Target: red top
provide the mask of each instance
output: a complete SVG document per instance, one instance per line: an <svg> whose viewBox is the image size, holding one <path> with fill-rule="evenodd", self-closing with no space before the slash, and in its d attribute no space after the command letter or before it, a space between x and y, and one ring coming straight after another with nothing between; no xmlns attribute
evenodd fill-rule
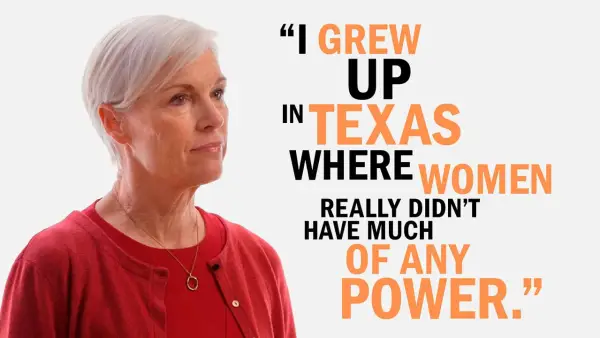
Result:
<svg viewBox="0 0 600 338"><path fill-rule="evenodd" d="M225 243L225 230L221 222L211 219L202 209L198 209L205 222L206 234L198 248L198 255L193 274L199 281L198 289L193 292L187 289L186 284L188 275L178 262L165 250L150 247L142 244L125 235L107 222L96 212L95 203L82 212L100 226L110 238L128 254L150 265L164 267L169 271L170 281L166 286L165 298L167 338L188 338L191 332L201 332L207 337L240 338L242 334L231 311L229 311L209 268L209 262L220 253ZM196 246L188 248L169 251L189 270L196 254Z"/></svg>
<svg viewBox="0 0 600 338"><path fill-rule="evenodd" d="M178 263L166 252L144 246L126 237L101 219L90 207L83 212L74 211L60 222L36 234L16 259L8 278L0 312L0 338L72 338L141 337L165 338L198 336L209 337L232 337L241 336L247 338L296 338L294 321L284 274L278 255L268 243L242 226L229 222L217 215L199 209L207 225L207 236L200 246L201 255L194 270L200 282L199 290L191 292L185 288L186 274ZM173 251L183 264L191 264L194 248Z"/></svg>

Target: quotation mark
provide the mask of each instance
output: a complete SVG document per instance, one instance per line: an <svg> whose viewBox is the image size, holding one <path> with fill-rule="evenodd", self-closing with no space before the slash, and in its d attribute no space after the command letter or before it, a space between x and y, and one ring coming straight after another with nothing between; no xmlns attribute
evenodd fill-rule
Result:
<svg viewBox="0 0 600 338"><path fill-rule="evenodd" d="M286 24L283 24L280 30L280 36L283 37L288 37L286 36L292 37L294 36L293 25L294 24L290 24L289 26L290 27L286 29Z"/></svg>
<svg viewBox="0 0 600 338"><path fill-rule="evenodd" d="M298 24L298 30L299 54L306 54L306 24ZM294 24L290 24L286 27L288 24L283 24L280 29L280 37L294 37Z"/></svg>
<svg viewBox="0 0 600 338"><path fill-rule="evenodd" d="M542 279L540 278L525 278L523 279L525 291L524 293L525 295L529 295L533 286L535 288L535 292L534 295L538 295L541 290L542 286Z"/></svg>
<svg viewBox="0 0 600 338"><path fill-rule="evenodd" d="M539 294L542 288L542 279L540 278L524 278L523 281L523 285L525 289L524 291L524 295L528 295L532 294L532 289L533 291L533 295L536 296ZM515 309L512 311L512 315L514 319L521 319L522 315L522 313L520 309Z"/></svg>

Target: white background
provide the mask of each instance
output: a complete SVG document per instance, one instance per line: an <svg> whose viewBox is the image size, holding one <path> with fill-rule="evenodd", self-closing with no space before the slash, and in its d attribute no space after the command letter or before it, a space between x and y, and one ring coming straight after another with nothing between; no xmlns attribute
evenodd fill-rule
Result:
<svg viewBox="0 0 600 338"><path fill-rule="evenodd" d="M299 337L435 337L445 333L453 337L541 337L556 333L560 337L600 337L596 319L599 296L595 268L600 253L597 247L598 155L598 35L600 29L594 8L582 1L548 2L415 2L321 2L303 5L190 1L104 1L96 2L3 2L0 6L0 94L1 98L0 149L2 156L0 183L0 287L4 283L13 261L32 235L63 218L73 209L84 208L110 188L114 175L106 150L92 128L82 103L79 87L84 65L93 46L110 27L131 16L145 14L169 14L190 19L219 32L222 68L229 79L230 135L226 171L221 180L198 191L198 205L244 225L270 242L278 250L285 267L292 298ZM374 317L367 305L355 308L353 320L341 320L341 278L349 275L345 266L346 242L303 241L303 220L319 218L319 197L422 197L419 182L294 182L288 149L315 149L315 119L309 115L305 125L281 125L281 105L285 103L354 103L347 91L347 56L324 56L317 51L317 28L326 23L391 24L422 24L417 54L405 57L413 69L410 81L395 91L397 127L411 102L422 104L428 120L438 103L455 103L461 110L458 120L463 131L459 144L449 147L410 145L415 152L411 171L416 175L416 163L553 163L553 194L532 196L483 196L478 219L444 219L436 222L435 243L471 243L465 263L465 276L504 278L508 284L507 308L523 308L523 320L409 320L404 306L401 318L385 321ZM308 55L297 55L296 40L279 38L282 23L305 23L308 28ZM544 277L540 296L522 296L522 277ZM404 242L395 243L390 265L382 270L382 275L396 277ZM367 112L362 127L351 134L369 135L370 127Z"/></svg>

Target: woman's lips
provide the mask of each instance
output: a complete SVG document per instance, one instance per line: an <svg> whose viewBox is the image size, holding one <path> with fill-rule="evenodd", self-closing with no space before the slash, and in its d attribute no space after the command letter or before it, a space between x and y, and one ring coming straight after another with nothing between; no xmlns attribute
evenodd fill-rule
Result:
<svg viewBox="0 0 600 338"><path fill-rule="evenodd" d="M220 142L211 142L213 143L208 143L201 146L196 147L191 150L194 152L209 152L213 153L222 151L223 144Z"/></svg>

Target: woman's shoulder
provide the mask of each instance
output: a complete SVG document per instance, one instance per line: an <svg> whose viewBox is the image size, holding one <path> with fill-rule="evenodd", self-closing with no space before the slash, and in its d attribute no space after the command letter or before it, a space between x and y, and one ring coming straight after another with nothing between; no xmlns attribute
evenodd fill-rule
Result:
<svg viewBox="0 0 600 338"><path fill-rule="evenodd" d="M226 228L227 243L226 248L230 250L240 251L243 256L249 259L254 259L262 256L268 260L272 268L277 271L281 269L281 260L277 251L274 246L261 236L247 227L235 222L215 213L209 213L213 216L220 220Z"/></svg>
<svg viewBox="0 0 600 338"><path fill-rule="evenodd" d="M80 255L90 246L91 237L74 217L78 212L74 211L60 220L44 228L33 235L20 253L17 259L34 264L40 268L45 270L67 268L72 257Z"/></svg>
<svg viewBox="0 0 600 338"><path fill-rule="evenodd" d="M247 227L237 222L228 219L220 215L212 213L214 216L218 218L223 222L225 226L227 231L228 239L232 239L243 246L256 246L264 249L273 253L275 250L271 244L261 236Z"/></svg>
<svg viewBox="0 0 600 338"><path fill-rule="evenodd" d="M87 267L86 263L94 257L90 255L82 261L79 257L89 251L91 246L80 221L73 217L74 211L66 217L32 235L13 263L8 275L4 292L3 306L0 312L0 322L6 322L6 327L15 331L14 336L25 337L39 337L43 334L50 334L63 327L55 327L55 322L47 318L67 316L72 289L77 285L81 290L83 283L78 283L78 278L82 275L74 272L86 271ZM66 334L57 333L58 336L66 336Z"/></svg>

